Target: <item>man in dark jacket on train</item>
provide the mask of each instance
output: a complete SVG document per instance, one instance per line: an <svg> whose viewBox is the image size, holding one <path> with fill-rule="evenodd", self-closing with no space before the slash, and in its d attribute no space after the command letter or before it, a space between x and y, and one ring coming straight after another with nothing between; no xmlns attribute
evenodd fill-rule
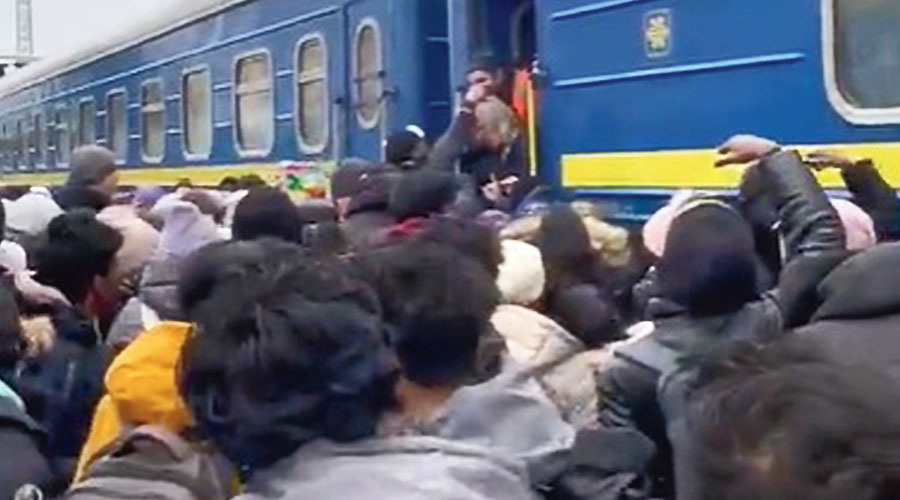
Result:
<svg viewBox="0 0 900 500"><path fill-rule="evenodd" d="M490 95L487 85L472 85L467 92L457 115L446 132L435 144L428 159L427 168L460 173L467 177L462 197L473 197L483 209L501 207L503 199L511 196L516 184L527 175L525 148L518 123L511 109L499 99Z"/></svg>
<svg viewBox="0 0 900 500"><path fill-rule="evenodd" d="M774 143L754 137L738 136L727 143L721 152L728 154L719 164L759 162L753 167L761 170L766 190L778 211L787 260L777 288L761 296L757 294L756 256L752 231L738 212L723 202L716 200L698 200L683 207L672 224L658 268L660 297L652 299L649 308L656 329L650 334L633 340L616 350L614 363L597 378L602 402L599 422L606 427L635 427L654 439L660 450L653 472L658 481L656 494L672 495L672 466L665 424L657 398L657 385L661 377L676 370L683 359L736 339L764 341L777 337L784 328L804 324L815 309L815 285L845 257L843 234L839 219L816 181L796 153L782 150Z"/></svg>

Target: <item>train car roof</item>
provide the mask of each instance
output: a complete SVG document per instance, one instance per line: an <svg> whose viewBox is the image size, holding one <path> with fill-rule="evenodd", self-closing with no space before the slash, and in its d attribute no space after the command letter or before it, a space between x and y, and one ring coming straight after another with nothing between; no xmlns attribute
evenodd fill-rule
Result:
<svg viewBox="0 0 900 500"><path fill-rule="evenodd" d="M0 98L45 81L89 63L134 46L162 36L178 28L214 14L235 5L249 2L254 0L191 0L177 3L150 19L142 19L138 22L126 23L122 28L99 33L91 40L74 48L68 52L30 64L0 80Z"/></svg>

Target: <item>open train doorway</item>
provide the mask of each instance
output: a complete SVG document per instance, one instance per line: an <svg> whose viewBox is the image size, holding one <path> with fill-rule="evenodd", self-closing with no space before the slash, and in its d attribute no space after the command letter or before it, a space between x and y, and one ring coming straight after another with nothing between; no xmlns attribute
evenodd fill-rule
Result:
<svg viewBox="0 0 900 500"><path fill-rule="evenodd" d="M534 0L461 0L453 11L451 21L451 28L454 39L453 47L452 76L457 91L456 100L461 99L469 85L488 79L492 80L496 95L511 107L518 118L527 144L529 166L533 174L537 174L537 129L539 106L535 75L538 62L535 9Z"/></svg>

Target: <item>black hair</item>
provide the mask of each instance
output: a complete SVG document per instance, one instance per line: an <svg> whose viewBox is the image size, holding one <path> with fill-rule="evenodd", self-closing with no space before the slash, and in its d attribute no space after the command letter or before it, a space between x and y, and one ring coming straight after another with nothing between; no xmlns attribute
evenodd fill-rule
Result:
<svg viewBox="0 0 900 500"><path fill-rule="evenodd" d="M456 200L460 185L454 174L429 170L421 170L411 172L400 177L393 187L390 198L390 212L401 221L412 218L443 214Z"/></svg>
<svg viewBox="0 0 900 500"><path fill-rule="evenodd" d="M183 178L178 180L177 184L175 185L175 189L179 189L184 188L192 189L194 186L192 181L188 178Z"/></svg>
<svg viewBox="0 0 900 500"><path fill-rule="evenodd" d="M74 304L82 301L87 294L95 278L107 276L116 254L123 243L123 237L114 229L98 221L94 212L86 209L77 209L54 218L50 223L35 253L36 281L58 289Z"/></svg>
<svg viewBox="0 0 900 500"><path fill-rule="evenodd" d="M886 500L900 496L900 401L896 397L900 389L891 377L871 366L848 366L802 339L789 336L784 340L763 347L749 344L734 345L703 362L696 380L686 384L686 427L678 456L687 471L684 479L694 490L692 498L729 500L814 498L818 500Z"/></svg>
<svg viewBox="0 0 900 500"><path fill-rule="evenodd" d="M614 341L622 340L624 328L623 321L614 301L606 289L589 284L582 284L565 289L553 295L547 306L547 314L555 320L568 331L581 340L587 347L592 349L599 348Z"/></svg>
<svg viewBox="0 0 900 500"><path fill-rule="evenodd" d="M25 350L25 345L19 311L15 295L6 284L0 282L0 376L7 376L13 373L18 362Z"/></svg>
<svg viewBox="0 0 900 500"><path fill-rule="evenodd" d="M347 266L336 259L312 258L296 246L273 240L260 240L252 242L231 242L207 246L191 257L179 287L180 300L197 328L182 348L179 389L199 426L233 463L249 474L287 456L310 441L321 438L344 442L371 436L382 413L392 406L393 371L391 358L387 350L376 297L367 285L354 277Z"/></svg>
<svg viewBox="0 0 900 500"><path fill-rule="evenodd" d="M261 188L269 186L259 175L255 174L249 174L241 177L237 180L237 188L240 190L249 190L255 188Z"/></svg>
<svg viewBox="0 0 900 500"><path fill-rule="evenodd" d="M712 200L692 208L675 218L667 235L665 251L657 265L660 288L665 297L687 308L691 315L701 317L732 313L758 297L757 286L757 259L752 231L742 216L728 205Z"/></svg>
<svg viewBox="0 0 900 500"><path fill-rule="evenodd" d="M235 239L242 240L251 240L263 237L273 237L295 243L302 243L304 225L296 206L286 194L276 189L267 187L253 189L240 201L235 210L233 225L233 234Z"/></svg>
<svg viewBox="0 0 900 500"><path fill-rule="evenodd" d="M467 70L467 75L477 71L482 71L493 74L501 70L502 69L501 65L497 62L497 59L492 53L482 52L473 56L470 61Z"/></svg>
<svg viewBox="0 0 900 500"><path fill-rule="evenodd" d="M218 189L224 191L235 191L239 189L239 180L235 177L231 176L227 176L221 180L218 186Z"/></svg>
<svg viewBox="0 0 900 500"><path fill-rule="evenodd" d="M411 170L422 166L423 158L415 158L416 151L420 146L425 143L424 139L415 133L407 130L393 133L387 140L385 146L385 158L388 163L399 166L402 168Z"/></svg>
<svg viewBox="0 0 900 500"><path fill-rule="evenodd" d="M496 279L499 274L499 267L503 260L502 246L497 233L490 228L471 220L449 217L436 217L428 220L424 223L420 232L414 239L418 241L435 243L449 246L480 263L492 278Z"/></svg>
<svg viewBox="0 0 900 500"><path fill-rule="evenodd" d="M479 342L490 330L490 319L499 301L499 294L494 281L481 264L449 246L426 242L411 242L380 249L368 256L373 281L382 303L385 319L391 327L391 340L406 378L421 385L458 386L477 375Z"/></svg>

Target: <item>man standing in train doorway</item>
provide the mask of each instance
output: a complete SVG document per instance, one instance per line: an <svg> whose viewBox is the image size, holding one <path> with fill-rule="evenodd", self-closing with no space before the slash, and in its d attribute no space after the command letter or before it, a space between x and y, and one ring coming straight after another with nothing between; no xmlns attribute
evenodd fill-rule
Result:
<svg viewBox="0 0 900 500"><path fill-rule="evenodd" d="M533 181L520 182L528 177L521 124L511 109L500 97L503 85L502 71L498 70L487 58L472 64L467 75L467 88L456 115L449 128L434 146L428 161L428 167L446 171L456 171L463 175L464 192L461 196L468 199L458 205L467 207L461 210L466 214L473 216L486 209L496 209L513 212L518 200L524 197L518 194L522 187L528 190L533 187ZM466 192L471 193L471 197L466 196Z"/></svg>

